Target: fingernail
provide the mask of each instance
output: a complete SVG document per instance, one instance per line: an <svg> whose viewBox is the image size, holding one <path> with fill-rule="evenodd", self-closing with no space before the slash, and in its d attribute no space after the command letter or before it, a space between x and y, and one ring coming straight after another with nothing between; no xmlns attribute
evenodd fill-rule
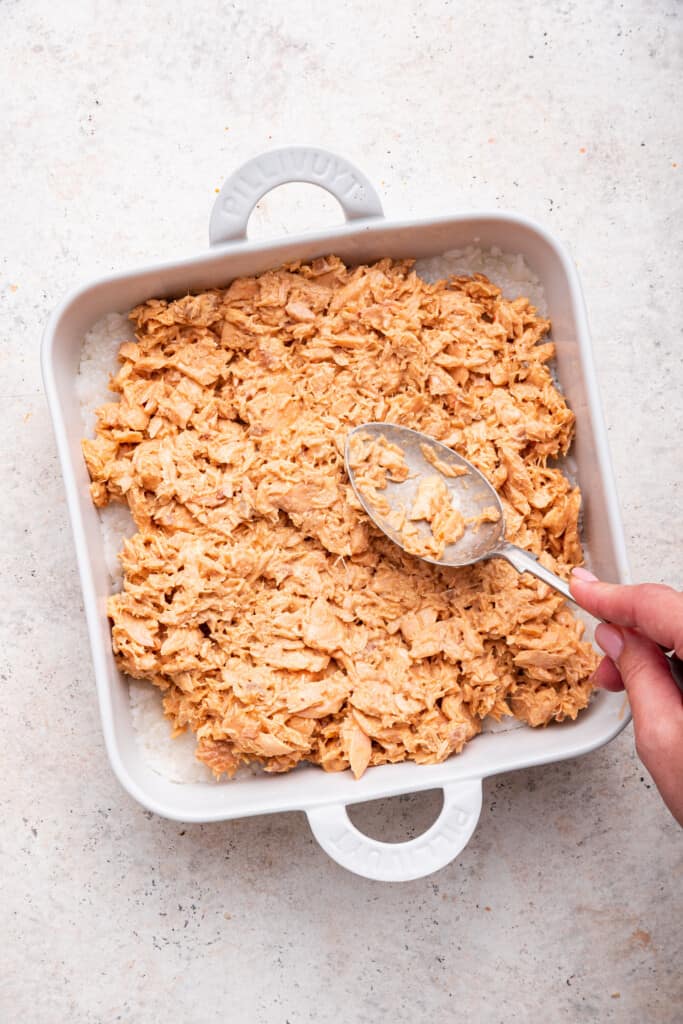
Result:
<svg viewBox="0 0 683 1024"><path fill-rule="evenodd" d="M596 629L595 634L595 640L602 649L612 661L617 662L623 650L624 645L623 636L618 628L610 624L601 623Z"/></svg>
<svg viewBox="0 0 683 1024"><path fill-rule="evenodd" d="M588 570L582 567L577 567L572 569L572 575L578 579L585 582L597 582L598 578Z"/></svg>

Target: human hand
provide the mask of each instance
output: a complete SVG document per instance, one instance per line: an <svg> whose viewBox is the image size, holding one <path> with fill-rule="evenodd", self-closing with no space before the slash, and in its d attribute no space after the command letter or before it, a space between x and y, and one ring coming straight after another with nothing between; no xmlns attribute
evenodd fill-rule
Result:
<svg viewBox="0 0 683 1024"><path fill-rule="evenodd" d="M593 676L594 685L610 691L627 690L632 712L637 752L655 782L663 799L677 821L683 826L683 695L672 677L669 665L661 649L674 650L679 657L683 657L683 594L663 585L649 584L627 586L600 582L585 569L574 569L570 585L572 594L579 605L603 622L596 628L595 639L606 655Z"/></svg>

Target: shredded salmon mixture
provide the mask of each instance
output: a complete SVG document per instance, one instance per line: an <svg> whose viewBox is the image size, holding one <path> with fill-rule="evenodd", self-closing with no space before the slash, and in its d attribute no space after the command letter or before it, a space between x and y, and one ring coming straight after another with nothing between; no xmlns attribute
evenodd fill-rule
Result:
<svg viewBox="0 0 683 1024"><path fill-rule="evenodd" d="M443 556L446 546L455 543L464 536L466 527L464 515L453 505L449 491L441 476L433 475L423 478L418 484L414 501L400 530L400 538L404 548L412 554L439 559ZM417 525L422 521L430 527L426 533L420 532Z"/></svg>
<svg viewBox="0 0 683 1024"><path fill-rule="evenodd" d="M449 464L438 457L433 447L428 444L420 444L420 449L423 456L442 476L453 478L467 475L468 471L465 467L453 464Z"/></svg>
<svg viewBox="0 0 683 1024"><path fill-rule="evenodd" d="M83 443L94 503L127 502L138 530L123 546L124 590L109 599L113 648L122 671L157 685L176 732L190 728L197 734L197 757L220 775L232 776L242 762L259 761L267 771L284 772L306 759L332 771L403 761L436 763L461 750L487 716L514 715L535 726L574 717L588 703L596 657L564 600L538 580L498 560L459 570L441 570L407 555L375 529L358 505L344 472L343 449L348 429L367 421L390 421L422 430L456 449L484 473L502 497L509 539L541 556L543 563L564 575L583 559L576 525L581 496L552 461L570 447L574 421L546 366L554 348L545 338L550 326L523 297L510 302L482 275L427 284L414 273L411 262L386 260L352 269L330 256L235 281L227 288L171 301L153 299L131 311L138 342L122 344L113 388L120 398L99 408L95 438Z"/></svg>

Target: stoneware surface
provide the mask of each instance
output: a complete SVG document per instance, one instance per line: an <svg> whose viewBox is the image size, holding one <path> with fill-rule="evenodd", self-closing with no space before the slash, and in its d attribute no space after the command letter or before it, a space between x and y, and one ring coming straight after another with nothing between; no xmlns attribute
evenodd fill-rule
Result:
<svg viewBox="0 0 683 1024"><path fill-rule="evenodd" d="M458 860L429 879L394 886L364 881L339 869L314 843L302 814L293 814L203 826L183 826L153 817L121 792L103 750L74 554L39 372L39 339L47 314L69 289L100 274L204 249L211 202L225 177L247 158L276 145L314 143L346 155L378 186L388 217L413 216L475 208L511 208L536 218L558 233L576 258L585 290L634 577L682 585L680 507L683 496L681 300L683 138L679 122L682 7L672 0L541 3L467 5L442 2L319 5L305 2L48 3L8 1L0 5L2 100L0 443L2 508L2 707L5 718L0 927L3 937L0 1019L34 1023L246 1021L255 1024L469 1019L478 1022L678 1022L683 994L683 838L634 754L631 728L608 747L579 760L496 778L485 785L484 811L475 836ZM272 236L341 218L333 200L294 184L264 198L250 224L251 235ZM356 824L383 839L399 839L423 830L438 813L438 799L423 793L352 811Z"/></svg>

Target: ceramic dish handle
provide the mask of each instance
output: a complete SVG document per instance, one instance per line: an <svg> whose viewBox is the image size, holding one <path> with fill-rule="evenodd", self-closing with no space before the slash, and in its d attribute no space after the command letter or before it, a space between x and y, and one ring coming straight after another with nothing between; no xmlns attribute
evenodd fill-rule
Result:
<svg viewBox="0 0 683 1024"><path fill-rule="evenodd" d="M443 788L443 807L435 823L420 836L403 843L387 843L370 838L353 826L344 804L333 804L307 810L307 816L315 838L328 855L344 868L361 876L378 881L407 881L428 875L448 864L463 850L474 832L482 806L482 783L479 778L450 784Z"/></svg>
<svg viewBox="0 0 683 1024"><path fill-rule="evenodd" d="M334 196L340 204L347 221L384 216L381 203L370 181L353 165L343 158L324 150L311 147L287 147L263 154L246 163L226 180L213 206L209 230L211 246L246 240L248 220L257 202L274 187L293 182L304 182L318 185Z"/></svg>

